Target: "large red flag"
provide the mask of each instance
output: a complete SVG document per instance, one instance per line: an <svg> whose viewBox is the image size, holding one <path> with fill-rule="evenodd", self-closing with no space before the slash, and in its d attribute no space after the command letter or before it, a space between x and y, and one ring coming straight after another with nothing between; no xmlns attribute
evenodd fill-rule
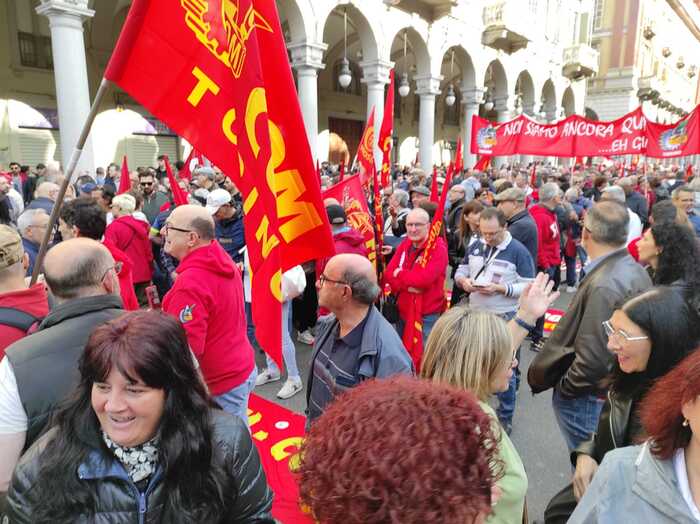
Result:
<svg viewBox="0 0 700 524"><path fill-rule="evenodd" d="M381 181L382 187L386 187L389 183L390 165L390 155L392 143L394 108L394 70L392 69L390 73L390 81L384 109L383 119L379 134L378 143L383 155L381 171Z"/></svg>
<svg viewBox="0 0 700 524"><path fill-rule="evenodd" d="M457 144L457 148L455 156L453 174L461 175L463 168L463 149L461 137L458 137Z"/></svg>
<svg viewBox="0 0 700 524"><path fill-rule="evenodd" d="M363 186L368 186L372 176L372 169L376 169L374 155L374 129L375 109L373 105L358 148L357 157L360 168L360 180Z"/></svg>
<svg viewBox="0 0 700 524"><path fill-rule="evenodd" d="M438 190L438 174L437 167L433 165L433 170L431 180L431 190L430 201L437 203L439 199Z"/></svg>
<svg viewBox="0 0 700 524"><path fill-rule="evenodd" d="M171 166L169 162L169 159L166 154L165 159L165 163L166 171L169 182L173 196L173 200L176 207L180 205L188 204L187 196L180 187L172 172Z"/></svg>
<svg viewBox="0 0 700 524"><path fill-rule="evenodd" d="M258 338L266 352L281 366L281 276L283 271L303 262L332 254L334 249L296 93L275 2L256 0L191 0L179 2L160 0L134 0L104 77L118 85L231 177L244 195L245 231L252 272L253 316L256 323L267 328L258 331ZM158 83L144 82L145 78L156 78Z"/></svg>
<svg viewBox="0 0 700 524"><path fill-rule="evenodd" d="M116 194L120 194L128 192L131 190L131 186L130 175L128 166L127 161L127 157L128 156L124 155L122 164L121 169L121 173L119 187Z"/></svg>
<svg viewBox="0 0 700 524"><path fill-rule="evenodd" d="M402 339L405 346L414 363L417 373L419 372L423 351L422 322L422 294L409 292L412 300L412 305L405 320L405 326ZM446 198L448 191L443 190L441 194L436 212L431 225L424 252L418 260L418 266L424 269L431 258L436 247L438 238L442 230L444 211ZM449 166L446 174L446 178L444 188L449 187L453 173L452 166Z"/></svg>

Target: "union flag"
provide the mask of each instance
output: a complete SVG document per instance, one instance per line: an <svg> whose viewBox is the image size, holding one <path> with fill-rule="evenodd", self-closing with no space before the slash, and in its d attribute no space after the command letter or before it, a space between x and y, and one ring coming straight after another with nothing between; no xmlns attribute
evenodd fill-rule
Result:
<svg viewBox="0 0 700 524"><path fill-rule="evenodd" d="M386 188L389 183L390 165L390 153L392 144L394 105L394 70L392 69L390 73L390 81L384 109L383 119L379 134L378 143L379 147L382 151L383 155L381 170L381 186Z"/></svg>
<svg viewBox="0 0 700 524"><path fill-rule="evenodd" d="M258 339L268 354L281 366L281 273L302 262L333 254L333 245L298 101L275 2L262 0L134 0L104 77L117 84L232 178L244 196L245 232L252 273L253 315L256 325L266 327L257 331Z"/></svg>
<svg viewBox="0 0 700 524"><path fill-rule="evenodd" d="M360 179L362 186L367 186L370 182L372 174L372 170L375 169L374 148L374 131L375 107L373 106L370 112L370 115L365 128L358 148L357 157L360 169Z"/></svg>

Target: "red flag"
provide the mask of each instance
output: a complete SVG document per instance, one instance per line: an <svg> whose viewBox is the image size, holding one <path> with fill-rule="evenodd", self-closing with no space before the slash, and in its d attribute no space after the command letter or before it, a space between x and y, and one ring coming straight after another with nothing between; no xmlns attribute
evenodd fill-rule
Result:
<svg viewBox="0 0 700 524"><path fill-rule="evenodd" d="M486 155L482 155L477 162L474 167L474 171L480 171L485 172L488 168L490 164L491 158L490 156Z"/></svg>
<svg viewBox="0 0 700 524"><path fill-rule="evenodd" d="M458 175L462 175L463 165L463 148L462 144L461 137L458 137L457 144L457 148L454 163L454 172Z"/></svg>
<svg viewBox="0 0 700 524"><path fill-rule="evenodd" d="M412 303L413 307L409 309L408 318L405 319L405 326L403 336L403 343L413 360L417 373L419 373L423 350L422 327L422 294L409 293L412 299ZM440 196L438 207L432 222L426 243L424 252L418 262L419 267L424 269L432 256L442 229L445 204L447 191L443 191ZM444 188L449 187L452 177L453 172L451 166L447 170Z"/></svg>
<svg viewBox="0 0 700 524"><path fill-rule="evenodd" d="M624 161L621 161L620 164L619 175L620 179L624 177L625 167Z"/></svg>
<svg viewBox="0 0 700 524"><path fill-rule="evenodd" d="M692 178L693 174L693 165L689 163L686 168L685 175L685 181L687 182Z"/></svg>
<svg viewBox="0 0 700 524"><path fill-rule="evenodd" d="M128 167L127 161L127 157L128 156L124 155L122 164L121 169L121 174L119 186L117 193L118 194L129 192L131 189L130 173Z"/></svg>
<svg viewBox="0 0 700 524"><path fill-rule="evenodd" d="M530 180L530 187L534 189L536 186L537 179L536 172L536 166L537 166L536 162L533 162Z"/></svg>
<svg viewBox="0 0 700 524"><path fill-rule="evenodd" d="M390 154L392 142L394 107L394 70L392 69L390 73L390 81L385 104L382 124L380 130L378 144L383 154L381 173L381 181L382 187L387 187L389 183L390 165Z"/></svg>
<svg viewBox="0 0 700 524"><path fill-rule="evenodd" d="M381 202L381 193L379 185L379 179L377 171L373 166L372 171L373 182L374 200L374 205L376 237L376 244L378 256L381 256L383 244L383 218ZM378 260L382 260L379 257Z"/></svg>
<svg viewBox="0 0 700 524"><path fill-rule="evenodd" d="M437 181L438 175L437 168L438 167L434 166L431 181L431 190L430 201L434 202L438 202L439 197L438 192L438 179Z"/></svg>
<svg viewBox="0 0 700 524"><path fill-rule="evenodd" d="M179 180L185 180L190 181L192 177L192 174L190 170L190 165L192 160L196 153L195 149L193 147L185 162L182 170L178 174Z"/></svg>
<svg viewBox="0 0 700 524"><path fill-rule="evenodd" d="M201 0L182 2L134 0L104 77L117 84L159 119L230 176L243 193L246 218L245 236L252 269L253 319L267 328L257 332L261 345L279 366L283 366L281 351L281 274L295 265L334 253L334 249L299 105L275 2L252 0L218 2ZM143 80L157 76L157 84Z"/></svg>
<svg viewBox="0 0 700 524"><path fill-rule="evenodd" d="M339 166L339 183L343 181L345 174L345 167L344 162L345 161L341 160Z"/></svg>
<svg viewBox="0 0 700 524"><path fill-rule="evenodd" d="M168 178L173 196L173 200L176 207L184 204L188 204L188 200L186 195L180 187L172 172L171 166L168 158L166 154L165 159L165 164L167 176Z"/></svg>
<svg viewBox="0 0 700 524"><path fill-rule="evenodd" d="M363 186L368 186L372 177L372 169L376 169L374 157L374 129L375 109L373 105L358 148L357 157L359 163L361 182Z"/></svg>

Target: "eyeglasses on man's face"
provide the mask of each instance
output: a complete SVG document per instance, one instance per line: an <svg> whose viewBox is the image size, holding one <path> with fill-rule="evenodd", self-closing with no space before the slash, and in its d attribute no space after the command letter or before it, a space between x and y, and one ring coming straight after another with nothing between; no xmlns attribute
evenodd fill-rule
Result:
<svg viewBox="0 0 700 524"><path fill-rule="evenodd" d="M614 339L619 342L623 341L629 342L645 340L650 338L647 336L632 336L628 334L624 331L620 329L616 330L609 320L602 322L606 335L610 339Z"/></svg>
<svg viewBox="0 0 700 524"><path fill-rule="evenodd" d="M343 281L335 280L328 278L325 274L321 274L318 279L320 287L323 287L324 283L328 282L330 283L342 285L349 285L347 282Z"/></svg>
<svg viewBox="0 0 700 524"><path fill-rule="evenodd" d="M123 268L123 262L119 261L120 262L115 262L114 266L112 266L106 269L102 275L102 276L100 280L101 282L106 276L109 272L110 270L114 270L115 274L118 276L121 272Z"/></svg>
<svg viewBox="0 0 700 524"><path fill-rule="evenodd" d="M185 233L189 233L193 231L190 229L179 228L171 225L171 224L166 222L163 227L163 232L167 235L170 231L171 230Z"/></svg>

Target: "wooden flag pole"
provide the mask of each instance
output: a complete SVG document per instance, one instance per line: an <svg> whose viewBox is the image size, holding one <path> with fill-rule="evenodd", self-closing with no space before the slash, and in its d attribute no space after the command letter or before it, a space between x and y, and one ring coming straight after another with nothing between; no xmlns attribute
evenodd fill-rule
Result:
<svg viewBox="0 0 700 524"><path fill-rule="evenodd" d="M38 252L30 282L30 286L36 283L41 270L49 242L53 234L54 227L57 222L63 200L80 157L103 97L110 86L111 82L103 78L101 82L89 112L69 161L64 175L65 177L62 183L45 232Z"/></svg>

